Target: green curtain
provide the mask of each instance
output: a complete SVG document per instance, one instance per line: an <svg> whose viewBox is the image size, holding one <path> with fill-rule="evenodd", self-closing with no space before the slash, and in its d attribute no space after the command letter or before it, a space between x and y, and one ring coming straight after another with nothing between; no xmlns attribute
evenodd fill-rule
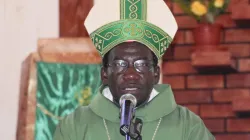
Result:
<svg viewBox="0 0 250 140"><path fill-rule="evenodd" d="M69 114L73 112L78 106L83 105L88 105L98 89L101 83L100 73L100 69L101 65L97 64L73 64L57 63L53 63L37 62L37 91L36 96L37 102L36 113L35 136L35 140L52 140L54 132L58 123L64 116Z"/></svg>

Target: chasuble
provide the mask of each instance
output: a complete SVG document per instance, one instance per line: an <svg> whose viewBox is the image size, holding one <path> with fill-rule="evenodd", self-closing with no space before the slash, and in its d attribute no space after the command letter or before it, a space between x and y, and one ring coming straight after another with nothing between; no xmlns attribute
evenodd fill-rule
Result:
<svg viewBox="0 0 250 140"><path fill-rule="evenodd" d="M195 114L186 108L182 106L176 104L172 90L170 85L155 85L154 89L159 93L151 100L143 106L137 108L135 113L135 117L139 118L143 121L142 132L142 139L145 140L209 140L215 140L214 136L211 134L204 124L200 117ZM88 106L84 106L80 107L73 113L68 116L59 124L57 128L54 136L54 140L102 140L100 139L109 140L121 140L126 138L120 134L119 106L117 106L111 101L102 94L102 91L100 91Z"/></svg>

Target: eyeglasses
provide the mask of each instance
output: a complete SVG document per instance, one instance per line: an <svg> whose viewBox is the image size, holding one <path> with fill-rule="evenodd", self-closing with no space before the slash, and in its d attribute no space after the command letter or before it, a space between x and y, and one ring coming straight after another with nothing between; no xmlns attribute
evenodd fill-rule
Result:
<svg viewBox="0 0 250 140"><path fill-rule="evenodd" d="M135 61L134 61L133 65L136 71L140 73L145 73L152 70L154 66L154 63L152 61L144 60L137 60ZM129 63L127 61L123 60L115 60L110 64L107 65L112 68L113 72L120 73L124 72L128 69L129 65Z"/></svg>

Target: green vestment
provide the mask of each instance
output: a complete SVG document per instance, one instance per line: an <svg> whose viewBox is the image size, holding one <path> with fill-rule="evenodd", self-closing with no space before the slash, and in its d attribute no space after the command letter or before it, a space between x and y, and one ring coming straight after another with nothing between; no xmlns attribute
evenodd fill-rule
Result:
<svg viewBox="0 0 250 140"><path fill-rule="evenodd" d="M155 140L216 140L213 136L205 126L203 122L200 117L196 115L183 106L177 105L174 99L173 93L169 85L156 85L154 88L160 93L149 102L145 105L136 109L135 117L142 119L143 123L142 132L142 140L151 140L155 132L157 126L159 122L160 118L162 118L155 136ZM79 107L75 112L68 116L59 124L57 128L54 136L54 140L108 140L107 130L106 130L103 119L106 123L109 134L111 140L124 140L125 138L120 134L119 129L120 125L119 114L119 108L113 103L105 97L100 92L92 101L89 106Z"/></svg>

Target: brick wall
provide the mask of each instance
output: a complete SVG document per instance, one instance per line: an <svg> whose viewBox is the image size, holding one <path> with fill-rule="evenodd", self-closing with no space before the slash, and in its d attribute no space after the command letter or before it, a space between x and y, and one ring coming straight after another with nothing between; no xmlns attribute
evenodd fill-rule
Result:
<svg viewBox="0 0 250 140"><path fill-rule="evenodd" d="M194 44L192 36L192 29L198 24L194 19L184 14L176 4L166 0L167 3L174 14L179 25L179 29L172 45L164 57L163 70L164 77L162 82L171 84L172 88L173 88L177 103L185 106L200 116L204 121L206 125L215 136L217 140L250 140L250 117L248 116L239 117L237 113L233 109L232 101L237 97L245 98L250 97L250 23L248 27L240 27L231 17L231 5L228 9L228 12L220 17L216 22L224 24L224 29L222 35L221 45L228 48L232 54L232 55L237 61L237 68L238 72L234 73L220 74L201 74L195 69L193 67L190 60L191 48ZM250 106L250 100L244 102L243 106Z"/></svg>

